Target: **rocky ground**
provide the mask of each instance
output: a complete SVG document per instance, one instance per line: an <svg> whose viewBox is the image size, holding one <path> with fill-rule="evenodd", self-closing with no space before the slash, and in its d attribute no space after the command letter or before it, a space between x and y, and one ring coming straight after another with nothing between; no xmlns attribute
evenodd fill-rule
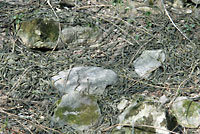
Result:
<svg viewBox="0 0 200 134"><path fill-rule="evenodd" d="M170 100L165 106L169 112L171 109L171 105L176 97L181 96L196 98L200 96L199 66L200 52L200 27L199 6L190 2L184 3L180 9L169 2L165 2L165 10L160 2L150 3L138 2L135 6L117 1L82 1L77 3L72 7L65 8L56 0L50 2L46 1L9 1L0 2L0 101L0 133L4 134L41 133L80 133L70 126L60 126L51 121L56 106L56 102L60 96L57 90L51 85L51 78L59 72L77 66L97 66L112 70L117 73L119 77L119 81L117 85L107 87L103 95L99 96L98 104L101 110L101 116L96 124L87 133L110 133L111 129L117 124L117 117L120 113L116 106L123 99L130 100L133 95L138 94L159 98L164 95ZM17 36L16 25L24 21L36 18L45 18L53 18L58 21L60 25L73 26L87 26L100 29L101 33L95 43L89 44L69 44L63 43L59 49L45 50L47 49L33 49L26 46L22 40ZM133 61L139 57L144 50L155 50L160 48L165 52L166 58L162 65L157 69L147 78L133 77L134 66ZM200 132L200 128L191 129L178 126L175 132L186 134L196 134ZM194 101L199 102L199 98Z"/></svg>

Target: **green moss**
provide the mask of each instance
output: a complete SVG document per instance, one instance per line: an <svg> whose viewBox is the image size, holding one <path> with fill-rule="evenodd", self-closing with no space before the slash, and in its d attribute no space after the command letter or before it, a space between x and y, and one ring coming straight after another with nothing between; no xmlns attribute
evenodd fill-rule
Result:
<svg viewBox="0 0 200 134"><path fill-rule="evenodd" d="M67 111L68 108L66 107L60 107L56 109L55 112L55 116L56 118L59 117L62 121L64 119L65 115L63 113Z"/></svg>
<svg viewBox="0 0 200 134"><path fill-rule="evenodd" d="M23 22L22 22L20 26L17 27L20 27L19 34L19 35L23 35L25 37L29 40L29 42L35 43L40 41L41 42L40 46L36 46L38 47L47 45L49 45L42 42L53 42L57 41L59 34L59 28L58 24L54 23L56 22L52 20L34 19L34 20Z"/></svg>
<svg viewBox="0 0 200 134"><path fill-rule="evenodd" d="M56 41L58 38L59 33L59 29L58 24L57 26L53 20L43 20L45 21L41 21L39 25L39 29L40 29L42 33L41 37L43 40L50 41Z"/></svg>
<svg viewBox="0 0 200 134"><path fill-rule="evenodd" d="M82 105L76 108L70 107L72 106L58 107L55 111L55 118L59 117L60 120L64 121L69 124L74 125L72 124L79 125L90 125L97 120L99 116L99 112L98 107L96 103L92 103L94 104L80 104ZM94 101L95 98L91 96L90 95L90 100Z"/></svg>
<svg viewBox="0 0 200 134"><path fill-rule="evenodd" d="M127 118L137 115L140 111L140 110L144 108L145 107L141 104L143 103L138 103L140 104L136 104L136 106L134 106L130 109L129 114L126 114L125 119L129 119Z"/></svg>
<svg viewBox="0 0 200 134"><path fill-rule="evenodd" d="M150 115L147 117L144 116L143 118L137 120L136 123L136 124L147 125L152 126L153 119L153 115ZM143 133L147 132L148 134L155 133L155 129L150 127L148 127L138 126L138 129L136 129L136 133Z"/></svg>
<svg viewBox="0 0 200 134"><path fill-rule="evenodd" d="M98 114L97 107L95 106L87 106L85 105L80 108L82 108L81 110L85 109L83 110L85 111L81 111L81 113L77 115L68 115L67 120L69 123L80 125L91 125L92 122L97 120L99 116Z"/></svg>
<svg viewBox="0 0 200 134"><path fill-rule="evenodd" d="M200 105L197 105L199 104L190 100L185 100L184 99L183 104L184 109L186 109L183 114L189 118L189 117L194 116L196 116L193 114L197 113L196 110L200 109Z"/></svg>
<svg viewBox="0 0 200 134"><path fill-rule="evenodd" d="M133 116L137 115L140 111L142 109L144 109L144 105L141 104L145 103L142 101L144 101L144 97L140 95L134 95L133 100L132 98L132 103L135 103L135 107L134 105L130 110L129 114L126 115L125 118L126 119Z"/></svg>

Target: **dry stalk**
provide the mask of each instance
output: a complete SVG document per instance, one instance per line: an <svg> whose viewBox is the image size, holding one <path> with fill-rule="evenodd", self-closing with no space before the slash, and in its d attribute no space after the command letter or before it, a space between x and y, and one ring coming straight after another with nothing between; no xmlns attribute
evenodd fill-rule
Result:
<svg viewBox="0 0 200 134"><path fill-rule="evenodd" d="M60 41L61 35L61 25L59 20L59 24L58 22L59 26L59 33L57 41L55 46L52 50L51 52L47 57L51 56L49 55L52 54L54 52L58 45ZM47 4L49 5L57 19L60 20L54 9L53 8L53 7L50 2L49 0L46 0Z"/></svg>
<svg viewBox="0 0 200 134"><path fill-rule="evenodd" d="M5 111L6 110L0 107L0 113L3 113L9 116L10 116L20 119L24 120L40 128L48 133L50 132L47 130L50 130L54 132L56 132L60 134L62 134L60 131L47 127L39 124L39 125L31 121L16 115Z"/></svg>
<svg viewBox="0 0 200 134"><path fill-rule="evenodd" d="M98 16L99 18L104 20L115 26L117 28L123 33L128 36L130 36L126 31L114 23L100 16ZM132 39L140 46L141 46L139 42L132 37L130 38ZM134 45L134 44L128 41L129 44Z"/></svg>
<svg viewBox="0 0 200 134"><path fill-rule="evenodd" d="M131 81L138 82L136 83L141 83L151 87L162 89L166 89L177 90L177 88L176 87L162 86L155 85L144 82L144 80L136 80L130 77L126 76L120 75L120 77L125 78ZM194 89L194 87L188 87L184 88L180 88L180 90L185 90Z"/></svg>
<svg viewBox="0 0 200 134"><path fill-rule="evenodd" d="M33 134L31 130L20 122L21 121L16 120L16 121L29 131L31 134Z"/></svg>
<svg viewBox="0 0 200 134"><path fill-rule="evenodd" d="M187 35L183 33L174 22L170 15L169 14L167 10L163 0L161 0L161 3L163 7L166 14L175 28L189 41L190 41L191 44L195 47L196 47L196 44L186 36Z"/></svg>
<svg viewBox="0 0 200 134"><path fill-rule="evenodd" d="M30 68L34 67L33 66L29 66L31 67L26 68L24 72L22 74L17 81L10 90L11 91L15 90L20 84L23 79Z"/></svg>
<svg viewBox="0 0 200 134"><path fill-rule="evenodd" d="M158 129L164 131L169 132L173 134L178 134L178 133L168 130L167 130L153 126L147 125L136 125L133 127L144 127ZM112 126L111 126L103 130L103 131L107 131L112 128L119 126L125 126L132 127L132 125L130 124L117 124Z"/></svg>
<svg viewBox="0 0 200 134"><path fill-rule="evenodd" d="M155 36L148 32L147 33L147 29L143 27L143 28L138 27L134 26L126 21L120 18L121 17L116 17L104 14L100 14L98 15L104 16L110 18L116 19L121 21L129 26L131 26L133 28L140 30L153 37L155 37Z"/></svg>

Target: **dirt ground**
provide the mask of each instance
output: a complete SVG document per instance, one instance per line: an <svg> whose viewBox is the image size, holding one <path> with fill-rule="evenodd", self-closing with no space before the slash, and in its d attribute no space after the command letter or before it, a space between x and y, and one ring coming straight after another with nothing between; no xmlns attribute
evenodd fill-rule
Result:
<svg viewBox="0 0 200 134"><path fill-rule="evenodd" d="M44 1L37 1L10 3L0 2L0 100L0 133L5 134L25 134L66 133L73 134L78 132L69 126L61 126L51 122L53 111L56 106L56 102L60 96L58 92L51 84L51 77L55 75L59 72L75 66L97 66L113 70L119 75L120 81L117 85L108 87L105 92L100 98L98 102L102 115L98 122L87 133L109 133L117 122L117 116L119 113L116 106L122 98L130 99L133 94L143 94L157 98L165 94L172 102L174 97L181 96L196 97L200 96L200 32L200 20L195 17L193 13L176 12L168 5L167 10L173 21L172 23L166 13L161 11L159 14L153 14L149 12L138 11L136 15L132 18L128 17L117 9L111 1L103 1L100 3L92 1L79 3L76 8L64 9L60 8L58 1L54 0L49 4ZM44 17L58 19L60 23L70 26L75 26L79 25L84 26L98 27L102 32L102 37L101 35L95 44L91 44L73 45L63 44L63 49L51 51L43 51L30 49L26 47L16 35L15 25L22 21L31 19L38 17ZM160 68L153 72L151 76L147 79L138 78L131 75L134 71L133 62L144 50L154 50L156 49L163 49L166 55L166 60ZM200 128L196 129L189 129L178 126L177 132L185 134L198 133ZM73 15L73 21L68 20ZM166 104L168 108L170 112L170 105ZM99 47L89 47L95 45ZM173 23L177 26L176 28Z"/></svg>

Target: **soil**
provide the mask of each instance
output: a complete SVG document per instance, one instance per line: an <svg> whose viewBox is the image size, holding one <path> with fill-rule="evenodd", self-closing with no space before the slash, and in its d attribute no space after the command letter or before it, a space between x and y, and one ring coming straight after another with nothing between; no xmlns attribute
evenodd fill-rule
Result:
<svg viewBox="0 0 200 134"><path fill-rule="evenodd" d="M122 98L129 99L135 94L142 94L158 98L164 94L171 100L166 106L170 112L170 105L177 96L200 97L200 47L200 20L194 16L193 12L188 14L184 12L177 13L173 11L171 6L167 6L167 10L173 21L173 23L164 11L157 14L139 11L131 18L119 12L115 5L120 3L115 3L111 1L103 1L99 2L93 1L81 2L75 7L66 9L60 7L58 1L54 0L50 3L43 1L9 2L9 0L5 2L0 2L0 133L5 134L10 134L39 133L43 134L48 133L79 133L78 131L69 126L59 126L58 124L52 123L51 119L56 106L56 102L60 96L58 92L51 84L51 77L55 75L59 72L75 66L97 66L113 70L118 74L120 79L118 85L107 87L105 92L100 98L98 102L102 115L98 122L89 130L84 133L109 133L117 123L117 116L119 112L117 105ZM87 26L99 28L102 32L102 37L101 35L95 44L80 44L76 45L64 44L61 50L38 50L30 49L24 45L22 41L17 37L15 27L17 23L34 18L41 18L45 17L54 19L68 26ZM133 61L145 50L154 50L156 49L163 49L166 55L166 59L162 66L153 72L151 76L147 79L138 78L132 75L134 70ZM176 132L183 133L200 133L200 128L194 129L189 129L177 126ZM187 3L186 9L194 6L193 4ZM200 101L198 98L194 101ZM172 24L174 23L177 27Z"/></svg>

